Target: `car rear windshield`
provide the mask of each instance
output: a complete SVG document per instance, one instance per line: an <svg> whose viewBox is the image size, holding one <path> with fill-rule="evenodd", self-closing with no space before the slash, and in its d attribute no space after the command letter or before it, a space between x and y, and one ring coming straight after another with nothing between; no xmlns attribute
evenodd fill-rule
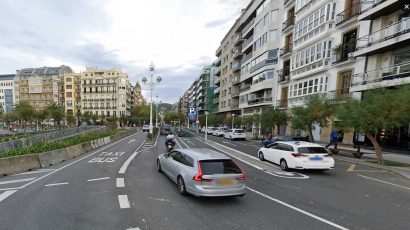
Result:
<svg viewBox="0 0 410 230"><path fill-rule="evenodd" d="M298 150L299 153L314 154L323 154L328 153L326 149L322 147L299 147Z"/></svg>
<svg viewBox="0 0 410 230"><path fill-rule="evenodd" d="M241 174L242 172L238 166L231 160L208 160L206 161L200 161L200 164L204 175L223 174Z"/></svg>
<svg viewBox="0 0 410 230"><path fill-rule="evenodd" d="M244 131L242 130L235 130L235 133L244 133Z"/></svg>

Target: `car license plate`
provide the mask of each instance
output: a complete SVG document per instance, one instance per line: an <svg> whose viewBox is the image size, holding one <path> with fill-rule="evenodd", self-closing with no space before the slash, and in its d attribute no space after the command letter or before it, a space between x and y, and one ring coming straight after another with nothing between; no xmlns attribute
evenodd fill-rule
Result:
<svg viewBox="0 0 410 230"><path fill-rule="evenodd" d="M218 185L232 185L233 183L232 179L221 179L217 180Z"/></svg>
<svg viewBox="0 0 410 230"><path fill-rule="evenodd" d="M316 157L310 157L309 159L313 161L319 161L323 160L323 158L319 156L314 156Z"/></svg>

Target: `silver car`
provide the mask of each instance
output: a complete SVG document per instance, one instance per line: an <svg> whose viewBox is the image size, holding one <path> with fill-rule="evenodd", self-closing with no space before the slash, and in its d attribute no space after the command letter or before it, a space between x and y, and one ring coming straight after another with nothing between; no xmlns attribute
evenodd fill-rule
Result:
<svg viewBox="0 0 410 230"><path fill-rule="evenodd" d="M167 153L159 155L157 159L157 168L158 172L163 172L177 184L179 192L183 195L188 193L198 197L203 196L209 196L213 197L220 196L243 196L247 190L244 182L245 178L245 172L227 156L221 153L209 149L201 148L197 149L177 149Z"/></svg>

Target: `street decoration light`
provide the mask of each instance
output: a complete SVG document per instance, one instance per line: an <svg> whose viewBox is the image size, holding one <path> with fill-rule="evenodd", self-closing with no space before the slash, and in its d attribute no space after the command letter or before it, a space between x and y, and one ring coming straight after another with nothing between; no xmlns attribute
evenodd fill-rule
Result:
<svg viewBox="0 0 410 230"><path fill-rule="evenodd" d="M155 81L154 83L153 76L155 72L155 65L151 62L150 66L149 67L150 78L150 82L147 82L147 78L145 77L141 78L143 83L148 85L150 92L150 120L149 133L152 134L153 134L153 101L152 96L154 88L155 85L160 83L162 80L162 79L159 75L156 79L156 83Z"/></svg>
<svg viewBox="0 0 410 230"><path fill-rule="evenodd" d="M233 116L232 123L232 129L234 129L234 121L236 114L232 113L232 118Z"/></svg>

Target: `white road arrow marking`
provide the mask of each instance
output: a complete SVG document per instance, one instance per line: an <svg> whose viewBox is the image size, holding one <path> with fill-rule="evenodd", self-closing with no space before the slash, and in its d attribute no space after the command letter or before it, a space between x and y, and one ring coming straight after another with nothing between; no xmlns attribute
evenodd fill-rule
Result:
<svg viewBox="0 0 410 230"><path fill-rule="evenodd" d="M131 143L137 141L135 139L131 139L128 143L130 144Z"/></svg>

